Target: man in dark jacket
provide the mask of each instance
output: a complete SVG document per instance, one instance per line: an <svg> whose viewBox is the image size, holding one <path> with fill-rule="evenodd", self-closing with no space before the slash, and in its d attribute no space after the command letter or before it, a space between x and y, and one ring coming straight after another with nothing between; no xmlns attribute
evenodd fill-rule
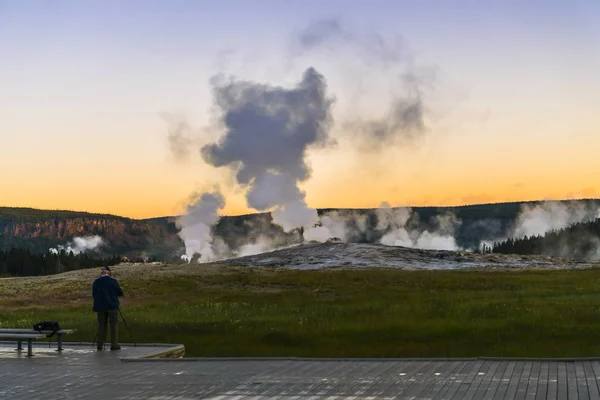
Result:
<svg viewBox="0 0 600 400"><path fill-rule="evenodd" d="M120 304L119 297L123 296L123 292L117 280L111 276L111 271L109 267L103 267L101 270L101 276L94 281L92 290L93 300L93 311L97 313L98 328L97 343L97 350L102 350L106 337L108 323L110 322L111 350L120 350L117 333L118 313Z"/></svg>

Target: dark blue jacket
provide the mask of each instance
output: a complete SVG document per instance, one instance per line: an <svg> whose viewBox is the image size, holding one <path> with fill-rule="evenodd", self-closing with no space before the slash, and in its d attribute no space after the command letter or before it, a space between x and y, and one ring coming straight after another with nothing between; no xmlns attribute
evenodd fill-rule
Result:
<svg viewBox="0 0 600 400"><path fill-rule="evenodd" d="M93 311L97 312L100 311L104 311L117 310L119 307L119 297L123 296L123 292L118 282L115 278L105 275L96 279L93 284L92 293L94 302L93 307Z"/></svg>

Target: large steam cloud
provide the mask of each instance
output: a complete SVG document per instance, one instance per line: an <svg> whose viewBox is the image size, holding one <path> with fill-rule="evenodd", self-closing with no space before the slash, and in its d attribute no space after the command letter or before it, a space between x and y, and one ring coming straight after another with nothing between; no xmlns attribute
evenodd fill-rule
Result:
<svg viewBox="0 0 600 400"><path fill-rule="evenodd" d="M301 227L311 227L318 221L317 212L306 205L305 194L297 185L310 177L310 169L306 162L306 152L310 146L325 146L332 143L328 134L332 120L330 111L333 100L327 96L325 78L313 68L308 68L295 88L288 88L235 80L213 80L215 102L221 113L221 119L225 132L218 142L202 147L201 152L204 161L216 167L227 167L236 172L236 181L247 189L246 198L249 206L260 211L271 210L274 222L282 226L285 231Z"/></svg>
<svg viewBox="0 0 600 400"><path fill-rule="evenodd" d="M200 151L203 159L212 166L226 168L235 173L236 181L246 192L247 205L259 211L271 211L273 222L281 226L286 233L297 228L311 229L318 221L317 211L305 205L305 193L297 186L310 177L311 172L306 160L306 152L311 147L323 147L334 143L328 135L332 120L330 108L334 100L326 95L327 88L324 77L312 68L307 68L297 86L290 88L220 77L212 79L214 100L224 132L217 142L203 146ZM190 261L195 254L201 254L200 261L210 261L229 253L221 241L216 251L212 227L219 221L219 210L224 207L225 199L219 191L196 196L196 200L191 202L186 213L178 222L186 249L185 260ZM274 243L260 234L256 242L248 243L239 250L242 255L269 249ZM172 134L173 142L177 136Z"/></svg>
<svg viewBox="0 0 600 400"><path fill-rule="evenodd" d="M304 193L298 186L310 178L311 171L306 159L309 148L332 146L335 142L329 134L333 124L332 111L334 97L327 95L326 78L313 67L306 69L296 87L284 87L217 76L212 79L214 104L223 133L217 142L203 146L200 151L204 161L217 168L226 168L235 174L235 180L245 191L248 206L259 211L270 211L274 222L288 232L300 228L305 240L325 241L332 237L344 237L345 230L360 229L364 223L357 219L349 223L332 214L320 219L316 210L307 206ZM388 111L379 118L364 118L359 116L345 121L344 130L353 132L362 149L375 149L384 144L407 143L418 139L426 133L423 81L401 42L389 43L377 34L355 34L346 29L336 20L322 20L311 24L295 36L295 51L299 54L311 53L328 46L338 47L348 45L359 50L360 56L379 66L380 70L399 69L396 79L403 87L394 94ZM186 247L185 259L190 260L194 254L201 254L201 260L210 260L219 256L214 252L212 226L218 222L218 212L224 205L223 195L215 192L205 199L189 206L186 216L178 221ZM189 125L171 120L168 139L171 151L178 159L185 159L192 144ZM261 234L238 251L242 254L271 249L276 244ZM392 225L396 231L404 227Z"/></svg>

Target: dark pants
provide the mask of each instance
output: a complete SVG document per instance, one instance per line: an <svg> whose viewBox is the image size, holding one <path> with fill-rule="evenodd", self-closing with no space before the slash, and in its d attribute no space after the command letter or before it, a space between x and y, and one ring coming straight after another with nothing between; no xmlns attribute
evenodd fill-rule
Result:
<svg viewBox="0 0 600 400"><path fill-rule="evenodd" d="M109 321L110 323L110 330L111 348L118 347L118 332L117 328L118 318L118 310L112 310L108 311L103 311L97 312L98 330L98 334L97 347L102 348L106 339L107 329Z"/></svg>

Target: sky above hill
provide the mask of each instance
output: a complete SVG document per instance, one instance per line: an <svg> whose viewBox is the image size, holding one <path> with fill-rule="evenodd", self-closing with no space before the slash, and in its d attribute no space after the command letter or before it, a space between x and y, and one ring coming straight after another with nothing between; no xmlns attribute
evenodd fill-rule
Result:
<svg viewBox="0 0 600 400"><path fill-rule="evenodd" d="M170 215L181 211L190 193L219 185L227 199L225 214L252 212L230 171L205 164L199 148L220 138L213 77L218 76L288 88L298 85L306 68L312 67L322 74L333 102L330 135L337 143L308 149L311 177L301 184L309 207L377 207L383 200L393 205L449 205L520 200L598 197L600 193L600 72L600 2L571 0L409 1L276 0L162 1L58 1L0 0L0 205L101 212L136 217ZM422 126L413 141L404 136L374 147L373 121L388 119L395 99L404 98L413 86L402 84L398 76L420 76ZM170 148L169 133L183 139ZM190 129L176 130L184 121Z"/></svg>

